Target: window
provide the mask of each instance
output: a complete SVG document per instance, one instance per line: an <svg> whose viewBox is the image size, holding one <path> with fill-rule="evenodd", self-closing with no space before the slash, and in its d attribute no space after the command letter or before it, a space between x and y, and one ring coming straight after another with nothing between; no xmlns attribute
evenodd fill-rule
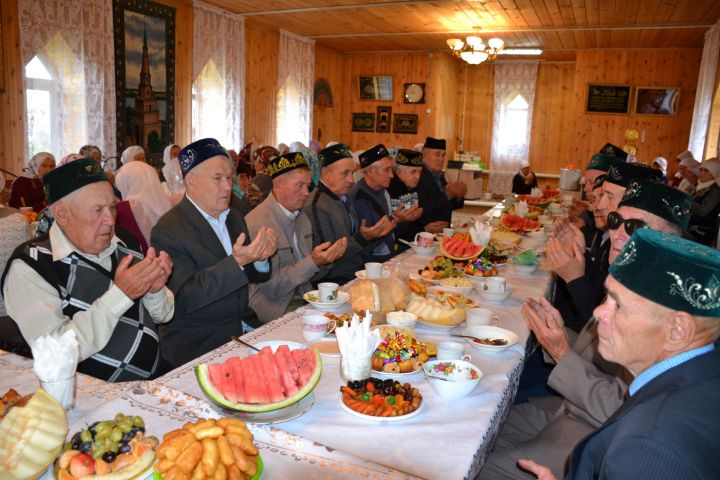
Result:
<svg viewBox="0 0 720 480"><path fill-rule="evenodd" d="M34 56L25 67L26 86L27 130L28 147L31 155L41 151L54 152L53 146L57 144L61 133L58 119L60 91L58 81L38 56Z"/></svg>
<svg viewBox="0 0 720 480"><path fill-rule="evenodd" d="M500 130L500 153L507 155L526 155L528 147L528 126L529 104L522 95L518 94L502 107Z"/></svg>
<svg viewBox="0 0 720 480"><path fill-rule="evenodd" d="M224 82L213 60L209 59L193 83L192 90L192 138L197 139L209 137L219 137L221 133L225 131L225 97L223 93ZM224 139L217 138L223 143Z"/></svg>

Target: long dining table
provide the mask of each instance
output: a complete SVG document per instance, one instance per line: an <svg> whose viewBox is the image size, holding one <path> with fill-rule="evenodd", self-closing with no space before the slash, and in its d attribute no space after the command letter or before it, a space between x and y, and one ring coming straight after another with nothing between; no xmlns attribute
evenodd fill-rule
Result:
<svg viewBox="0 0 720 480"><path fill-rule="evenodd" d="M323 361L322 375L301 415L278 423L249 424L265 464L264 479L307 478L417 478L471 479L477 476L512 404L530 344L528 331L520 312L524 298L548 296L553 284L551 274L541 269L531 275L521 274L509 266L499 269L513 292L510 298L499 304L484 303L479 296L470 295L473 300L500 316L501 326L518 334L519 342L503 352L487 354L466 344L465 351L484 374L477 388L468 397L446 401L433 391L421 372L396 378L417 387L423 395L423 408L417 415L399 422L377 423L351 415L342 409L339 389L343 382L338 361ZM116 413L137 414L144 417L150 432L158 436L202 417L219 418L223 413L209 402L196 380L194 366L200 363L217 363L233 356L247 356L247 348L229 339L227 343L153 381L110 384L78 373L77 405L68 415L71 434L90 422L114 417ZM241 337L246 342L252 344L273 340L304 342L300 319L311 310L311 306L304 306ZM30 360L0 351L0 394L11 387L25 394L35 390L38 385ZM409 249L388 262L391 272L417 272L433 258L415 254ZM448 333L427 329L419 324L415 333L419 339L435 343L452 339ZM463 331L460 325L453 333ZM52 478L49 472L42 478Z"/></svg>

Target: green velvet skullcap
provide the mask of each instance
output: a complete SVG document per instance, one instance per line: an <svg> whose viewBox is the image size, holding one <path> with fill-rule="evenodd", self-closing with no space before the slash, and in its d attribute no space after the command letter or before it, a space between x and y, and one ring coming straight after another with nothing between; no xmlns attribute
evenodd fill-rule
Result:
<svg viewBox="0 0 720 480"><path fill-rule="evenodd" d="M423 158L422 153L414 150L404 149L399 149L395 157L395 163L398 165L413 167L423 167Z"/></svg>
<svg viewBox="0 0 720 480"><path fill-rule="evenodd" d="M603 174L596 177L596 178L593 185L593 190L600 188L604 183L607 175Z"/></svg>
<svg viewBox="0 0 720 480"><path fill-rule="evenodd" d="M292 152L270 160L267 169L268 173L273 179L283 174L298 168L304 168L309 169L309 166L303 154L299 152Z"/></svg>
<svg viewBox="0 0 720 480"><path fill-rule="evenodd" d="M642 164L620 162L616 161L609 166L606 181L626 188L632 180L646 180L650 181L661 182L663 175L661 171Z"/></svg>
<svg viewBox="0 0 720 480"><path fill-rule="evenodd" d="M352 151L347 145L339 143L323 149L319 152L318 156L322 167L326 167L339 160L347 158L352 158Z"/></svg>
<svg viewBox="0 0 720 480"><path fill-rule="evenodd" d="M616 157L623 161L627 161L628 153L621 148L617 146L610 143L606 143L600 150L598 153L610 155Z"/></svg>
<svg viewBox="0 0 720 480"><path fill-rule="evenodd" d="M632 180L628 186L618 206L633 207L650 213L666 220L684 230L687 228L692 204L692 199L688 194L670 186L663 184L645 180Z"/></svg>
<svg viewBox="0 0 720 480"><path fill-rule="evenodd" d="M73 161L65 164L51 171L43 176L43 187L48 204L51 205L71 193L89 184L102 181L109 181L100 164L90 157Z"/></svg>
<svg viewBox="0 0 720 480"><path fill-rule="evenodd" d="M673 310L686 312L692 315L707 317L720 317L720 251L682 238L646 228L640 228L635 231L609 269L609 273L622 285L642 297Z"/></svg>
<svg viewBox="0 0 720 480"><path fill-rule="evenodd" d="M612 155L602 154L596 154L592 156L592 157L586 169L587 170L600 170L606 172L608 171L609 167L613 162L618 161L618 159Z"/></svg>

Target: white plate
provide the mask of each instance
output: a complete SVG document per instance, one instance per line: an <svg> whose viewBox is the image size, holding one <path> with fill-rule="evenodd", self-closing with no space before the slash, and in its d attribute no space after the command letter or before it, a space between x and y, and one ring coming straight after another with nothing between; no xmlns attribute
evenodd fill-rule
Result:
<svg viewBox="0 0 720 480"><path fill-rule="evenodd" d="M419 319L418 321L418 325L425 329L432 331L439 332L443 332L448 333L457 328L457 326L436 324L424 321Z"/></svg>
<svg viewBox="0 0 720 480"><path fill-rule="evenodd" d="M538 265L517 265L513 264L512 266L515 271L521 274L526 275L531 275L537 271L538 269Z"/></svg>
<svg viewBox="0 0 720 480"><path fill-rule="evenodd" d="M338 398L342 409L346 412L356 417L375 423L387 423L403 421L411 418L419 414L424 409L425 399L422 400L418 408L414 411L405 415L393 417L379 417L362 414L353 410L346 405L344 403L342 399L342 393L340 393Z"/></svg>
<svg viewBox="0 0 720 480"><path fill-rule="evenodd" d="M392 377L407 376L416 374L422 371L422 367L421 365L418 369L410 372L400 373L394 373L390 372L378 371L373 369L371 370L373 374L380 375L388 377Z"/></svg>
<svg viewBox="0 0 720 480"><path fill-rule="evenodd" d="M356 272L355 273L355 277L363 280L367 278L367 275L365 270L361 270ZM391 275L390 274L389 270L383 270L382 273L381 278L387 278Z"/></svg>
<svg viewBox="0 0 720 480"><path fill-rule="evenodd" d="M437 248L437 241L433 246L427 247L423 247L417 246L416 242L409 242L412 244L411 247L415 254L422 256L434 256Z"/></svg>
<svg viewBox="0 0 720 480"><path fill-rule="evenodd" d="M505 339L508 343L504 345L485 345L479 344L468 338L464 338L472 347L485 353L497 353L506 350L517 343L519 341L519 337L513 332L509 330L494 326L478 326L464 329L462 332L463 335L469 335L478 338Z"/></svg>
<svg viewBox="0 0 720 480"><path fill-rule="evenodd" d="M343 307L350 299L350 294L342 291L338 291L338 301L334 303L328 303L313 301L309 298L317 298L318 290L314 290L303 295L304 300L311 304L315 308L319 310L324 311L338 312L343 309Z"/></svg>
<svg viewBox="0 0 720 480"><path fill-rule="evenodd" d="M473 293L474 289L474 285L466 286L449 286L443 285L442 281L439 281L437 286L432 286L428 288L428 292L439 290L461 294L467 297L469 295Z"/></svg>
<svg viewBox="0 0 720 480"><path fill-rule="evenodd" d="M490 292L483 290L477 290L482 300L489 303L501 303L508 299L512 295L513 291L512 289L508 289L503 292Z"/></svg>
<svg viewBox="0 0 720 480"><path fill-rule="evenodd" d="M314 392L311 392L301 400L285 408L280 409L268 412L253 413L249 412L239 412L228 410L223 408L219 409L224 416L232 417L241 419L247 422L258 424L273 424L288 421L297 418L310 410L314 404L315 400Z"/></svg>
<svg viewBox="0 0 720 480"><path fill-rule="evenodd" d="M270 347L273 353L275 353L278 347L283 345L287 345L290 350L301 349L307 348L308 345L297 342L286 340L273 340L269 341L265 341L256 343L252 345L259 350L266 346ZM246 352L246 356L257 354L257 352L249 347Z"/></svg>

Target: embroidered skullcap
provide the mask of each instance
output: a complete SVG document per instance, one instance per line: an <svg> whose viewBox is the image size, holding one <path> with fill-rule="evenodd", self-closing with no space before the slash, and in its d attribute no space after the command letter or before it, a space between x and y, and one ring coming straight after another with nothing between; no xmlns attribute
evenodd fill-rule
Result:
<svg viewBox="0 0 720 480"><path fill-rule="evenodd" d="M610 166L608 170L606 181L626 188L632 180L645 180L661 182L663 175L661 171L654 169L642 164L633 164L622 162L613 162Z"/></svg>
<svg viewBox="0 0 720 480"><path fill-rule="evenodd" d="M320 151L318 155L321 167L326 167L339 160L347 158L352 158L352 151L346 144L337 143L333 145L325 148Z"/></svg>
<svg viewBox="0 0 720 480"><path fill-rule="evenodd" d="M619 204L620 207L625 206L637 208L662 218L684 230L687 228L692 204L692 199L688 194L677 189L664 184L645 180L632 180L628 186Z"/></svg>
<svg viewBox="0 0 720 480"><path fill-rule="evenodd" d="M605 174L601 174L603 175L600 175L594 180L593 189L594 190L601 187L604 183L606 179L607 175Z"/></svg>
<svg viewBox="0 0 720 480"><path fill-rule="evenodd" d="M622 285L642 297L676 311L683 311L693 315L708 317L720 317L720 251L682 238L646 228L636 230L609 269L609 273Z"/></svg>
<svg viewBox="0 0 720 480"><path fill-rule="evenodd" d="M404 149L399 149L395 157L395 164L412 167L423 167L423 161L422 154L414 150Z"/></svg>
<svg viewBox="0 0 720 480"><path fill-rule="evenodd" d="M178 156L179 161L183 177L185 177L189 171L204 161L216 156L223 156L230 159L228 153L219 143L215 138L205 138L194 142L182 148Z"/></svg>
<svg viewBox="0 0 720 480"><path fill-rule="evenodd" d="M299 152L292 152L281 156L270 161L268 165L267 172L273 179L281 175L296 169L301 168L309 169L309 166L303 154Z"/></svg>
<svg viewBox="0 0 720 480"><path fill-rule="evenodd" d="M606 154L596 154L592 156L590 161L585 170L599 170L604 172L608 171L610 164L616 161L620 161L616 157Z"/></svg>
<svg viewBox="0 0 720 480"><path fill-rule="evenodd" d="M94 159L88 157L67 163L59 167L44 175L42 180L45 193L49 206L71 193L89 184L102 181L109 181L101 167Z"/></svg>
<svg viewBox="0 0 720 480"><path fill-rule="evenodd" d="M621 148L610 143L606 143L600 150L598 153L610 155L625 161L627 160L628 154Z"/></svg>
<svg viewBox="0 0 720 480"><path fill-rule="evenodd" d="M427 137L424 144L424 148L446 150L446 139L438 139L431 137Z"/></svg>
<svg viewBox="0 0 720 480"><path fill-rule="evenodd" d="M390 155L386 147L382 144L379 144L365 151L360 154L360 163L362 168L365 168L378 161Z"/></svg>

